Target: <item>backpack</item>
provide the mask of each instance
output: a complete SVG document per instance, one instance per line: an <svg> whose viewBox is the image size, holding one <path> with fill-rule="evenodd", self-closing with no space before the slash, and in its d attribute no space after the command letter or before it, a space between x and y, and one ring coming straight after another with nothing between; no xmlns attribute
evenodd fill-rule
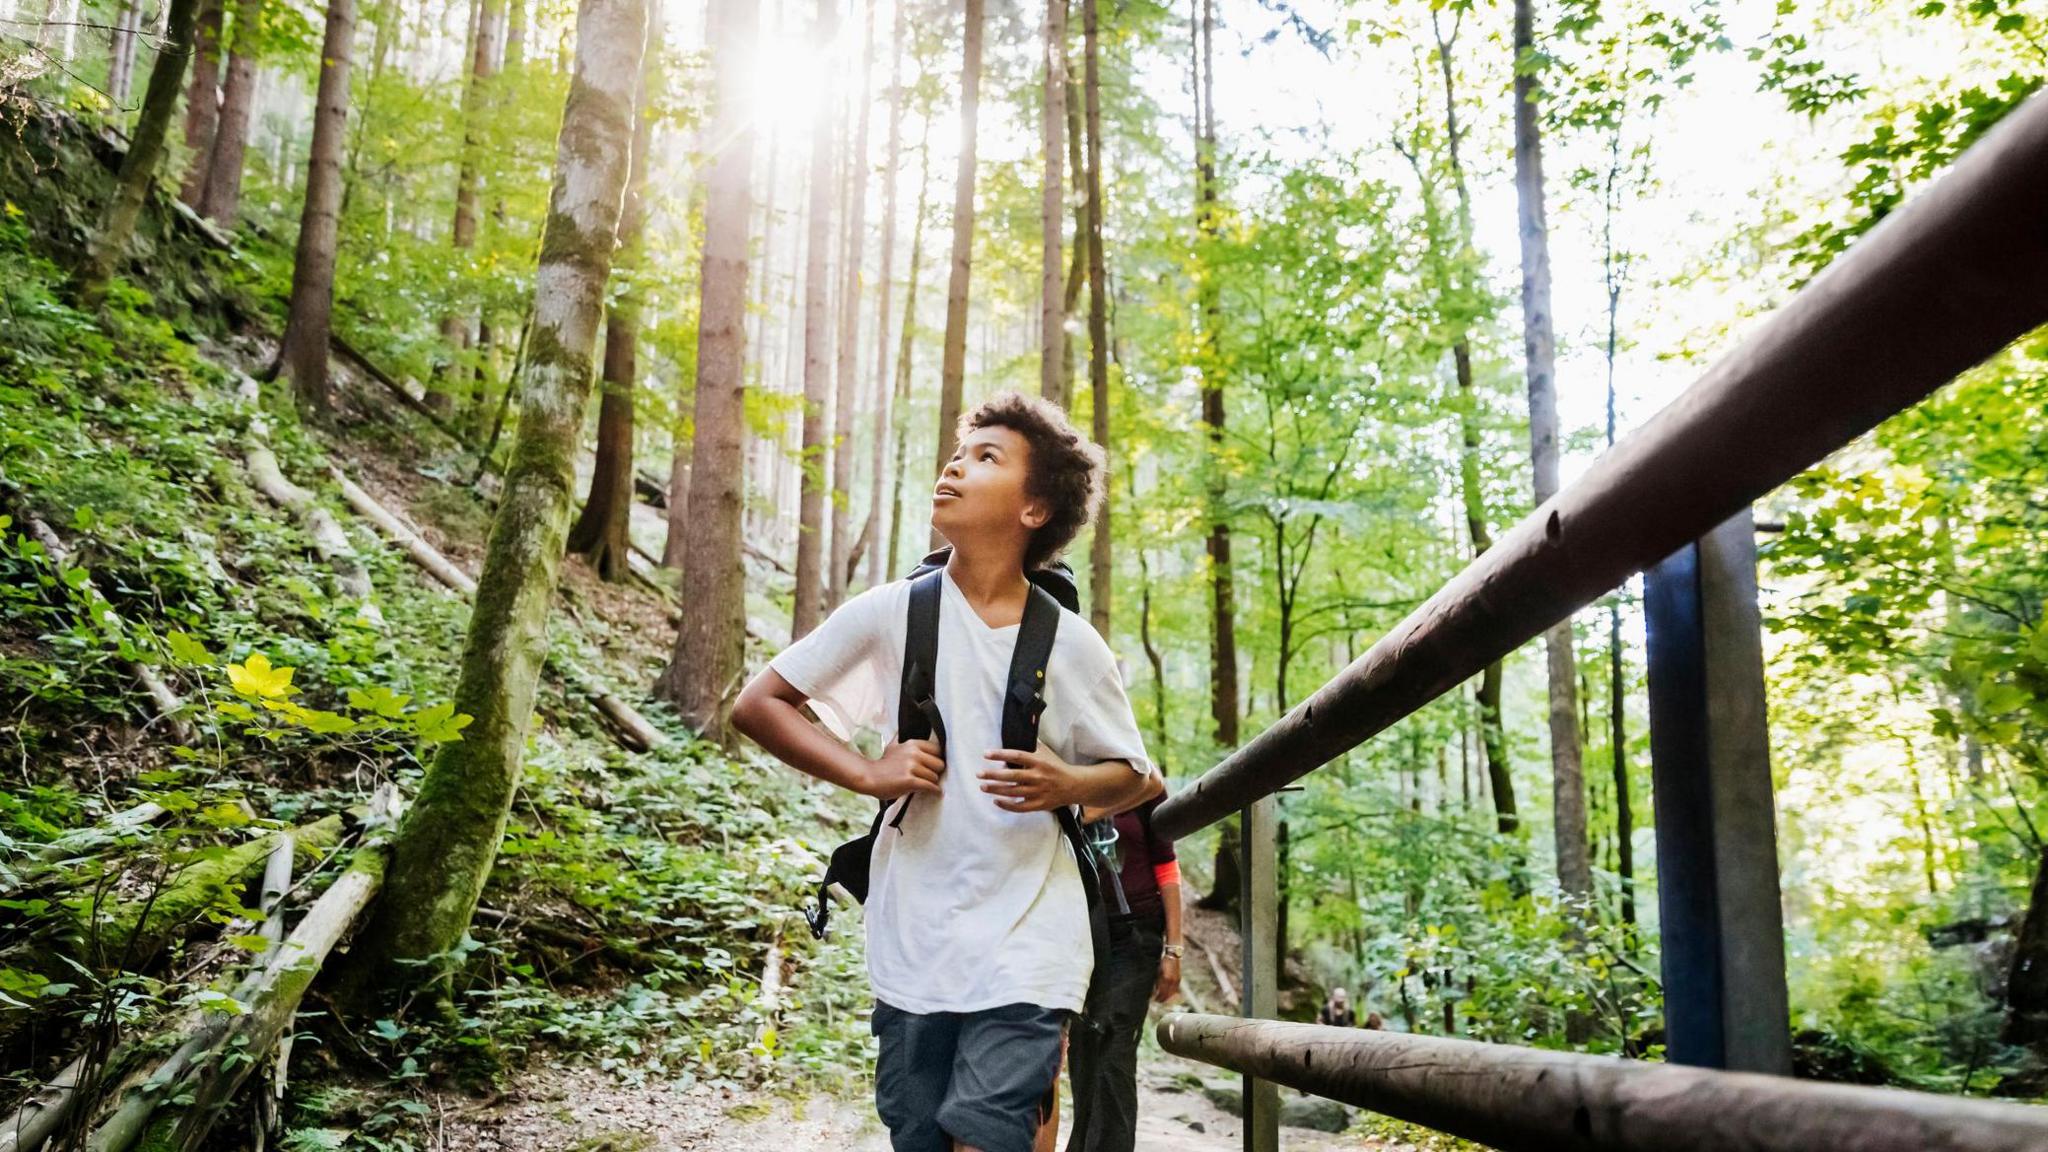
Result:
<svg viewBox="0 0 2048 1152"><path fill-rule="evenodd" d="M1011 660L1001 722L1004 748L1027 751L1037 748L1038 723L1044 709L1043 680L1062 609L1078 612L1079 598L1071 570L1062 562L1028 572L1032 584ZM934 699L939 612L944 568L952 550L943 548L928 554L910 574L908 625L899 694L896 740L935 739L944 748L945 728ZM837 883L862 904L867 896L873 847L886 826L898 830L916 792L894 801L882 801L867 833L834 849L818 887L815 905L804 912L815 938L823 939L830 921L830 885ZM1096 974L1102 974L1109 951L1107 914L1102 897L1100 858L1071 807L1053 810L1076 861L1087 903ZM898 810L889 819L891 804Z"/></svg>

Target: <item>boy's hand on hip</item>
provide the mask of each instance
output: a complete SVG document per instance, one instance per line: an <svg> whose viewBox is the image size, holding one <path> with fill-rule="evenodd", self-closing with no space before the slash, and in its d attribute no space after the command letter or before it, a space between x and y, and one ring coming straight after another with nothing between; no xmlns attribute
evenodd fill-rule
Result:
<svg viewBox="0 0 2048 1152"><path fill-rule="evenodd" d="M918 792L941 793L940 779L946 766L936 742L926 739L889 744L880 756L871 763L860 790L870 796L887 801Z"/></svg>
<svg viewBox="0 0 2048 1152"><path fill-rule="evenodd" d="M980 772L981 790L996 797L997 806L1011 812L1048 811L1077 803L1080 782L1076 770L1040 742L1035 751L1027 752L1008 749L992 750L985 755L999 766Z"/></svg>

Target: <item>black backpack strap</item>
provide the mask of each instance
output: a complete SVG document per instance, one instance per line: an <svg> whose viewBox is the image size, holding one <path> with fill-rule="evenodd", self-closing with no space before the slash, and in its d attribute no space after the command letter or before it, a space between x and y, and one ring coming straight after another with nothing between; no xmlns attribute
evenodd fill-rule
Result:
<svg viewBox="0 0 2048 1152"><path fill-rule="evenodd" d="M896 740L900 742L923 739L936 740L943 756L946 736L943 721L935 702L935 680L943 570L934 570L910 582L906 637L900 682ZM906 795L887 825L899 829L913 797Z"/></svg>
<svg viewBox="0 0 2048 1152"><path fill-rule="evenodd" d="M1003 747L1020 751L1034 751L1038 742L1038 725L1045 707L1044 692L1047 665L1060 622L1061 610L1056 598L1040 586L1032 584L1013 650L1001 722Z"/></svg>

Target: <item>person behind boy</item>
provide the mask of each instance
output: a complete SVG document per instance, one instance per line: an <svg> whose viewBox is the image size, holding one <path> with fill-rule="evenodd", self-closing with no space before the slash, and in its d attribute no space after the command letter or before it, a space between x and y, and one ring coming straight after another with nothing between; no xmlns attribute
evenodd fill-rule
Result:
<svg viewBox="0 0 2048 1152"><path fill-rule="evenodd" d="M843 739L862 724L886 729L896 715L911 582L899 581L863 592L779 656L740 693L733 724L780 760L814 777L891 804L872 853L865 921L874 1033L879 1041L875 1101L897 1152L1029 1152L1053 1098L1066 1020L1082 1009L1093 962L1089 916L1080 874L1052 810L1067 805L1118 811L1155 792L1157 785L1110 649L1080 616L1062 609L1047 666L1037 751L1003 749L1001 720L1011 657L1031 587L1026 573L1050 562L1072 541L1101 497L1104 453L1077 432L1057 406L1003 392L961 418L955 452L935 485L932 524L953 546L942 576L934 693L946 740L892 742L872 761L806 721L799 710L807 702L825 728Z"/></svg>
<svg viewBox="0 0 2048 1152"><path fill-rule="evenodd" d="M1073 1126L1066 1152L1131 1152L1135 1145L1138 1102L1136 1082L1137 1055L1150 1001L1168 1002L1179 992L1182 941L1180 873L1173 842L1154 831L1151 818L1163 796L1153 796L1134 809L1114 814L1115 891L1121 894L1120 906L1112 897L1109 921L1110 948L1101 975L1093 981L1084 1019L1070 1042L1070 1076L1073 1086ZM1089 811L1085 818L1096 819L1103 814Z"/></svg>

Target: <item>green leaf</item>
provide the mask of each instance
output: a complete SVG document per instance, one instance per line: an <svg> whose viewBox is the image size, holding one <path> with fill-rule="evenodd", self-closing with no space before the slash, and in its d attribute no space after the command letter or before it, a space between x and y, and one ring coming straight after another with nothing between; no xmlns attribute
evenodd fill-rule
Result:
<svg viewBox="0 0 2048 1152"><path fill-rule="evenodd" d="M473 718L466 714L455 714L452 702L445 702L426 709L415 715L414 722L421 741L429 744L455 741L460 738L460 732L472 723Z"/></svg>
<svg viewBox="0 0 2048 1152"><path fill-rule="evenodd" d="M202 643L184 631L170 631L163 637L170 656L176 664L196 667L211 666L215 659Z"/></svg>

